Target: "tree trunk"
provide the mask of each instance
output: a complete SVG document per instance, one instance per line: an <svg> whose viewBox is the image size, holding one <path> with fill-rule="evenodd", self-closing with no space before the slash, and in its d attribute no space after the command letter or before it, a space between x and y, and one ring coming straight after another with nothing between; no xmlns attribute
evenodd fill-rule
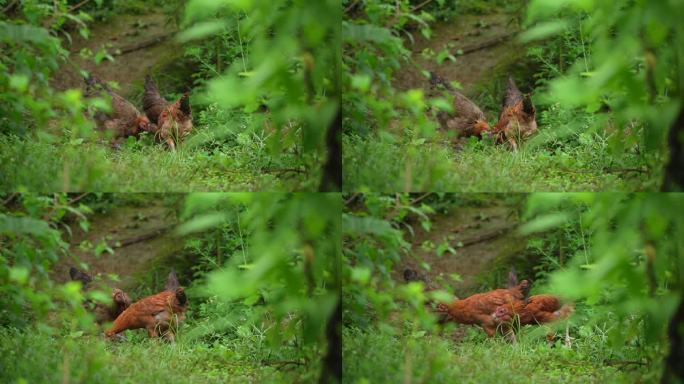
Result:
<svg viewBox="0 0 684 384"><path fill-rule="evenodd" d="M342 123L341 116L341 111L339 107L338 110L328 129L326 136L327 160L324 166L322 179L319 188L320 192L340 191L342 184L342 171L341 148L341 127Z"/></svg>
<svg viewBox="0 0 684 384"><path fill-rule="evenodd" d="M684 105L682 105L678 116L670 130L668 137L668 144L670 152L670 158L665 170L665 176L662 187L662 191L667 192L682 191L684 187Z"/></svg>
<svg viewBox="0 0 684 384"><path fill-rule="evenodd" d="M330 383L341 383L342 375L342 353L341 320L342 316L341 301L341 294L335 309L327 321L326 330L326 338L328 342L326 355L324 359L321 375L319 379L319 384Z"/></svg>
<svg viewBox="0 0 684 384"><path fill-rule="evenodd" d="M677 383L684 383L684 295L680 301L678 308L671 320L668 329L668 336L670 343L670 351L665 361L665 369L661 381L662 384Z"/></svg>

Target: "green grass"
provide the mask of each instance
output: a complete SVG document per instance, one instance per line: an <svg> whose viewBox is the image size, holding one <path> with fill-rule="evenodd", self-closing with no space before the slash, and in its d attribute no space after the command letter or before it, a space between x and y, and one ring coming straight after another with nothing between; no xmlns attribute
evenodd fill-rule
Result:
<svg viewBox="0 0 684 384"><path fill-rule="evenodd" d="M183 147L177 152L170 152L161 145L133 141L125 144L119 149L111 149L105 144L83 142L71 143L51 143L37 139L22 139L3 135L0 139L0 190L56 191L129 192L242 191L267 190L300 190L313 189L317 184L317 175L310 175L300 172L291 172L287 169L302 169L301 164L294 155L287 154L272 160L265 148L255 148L255 144L196 147Z"/></svg>
<svg viewBox="0 0 684 384"><path fill-rule="evenodd" d="M69 382L100 383L201 383L292 382L315 379L318 367L308 370L300 366L265 365L258 360L261 356L252 354L255 345L246 339L230 343L190 341L182 338L176 343L172 344L144 336L141 331L129 336L129 340L113 343L96 336L52 336L38 331L26 332L4 328L0 330L0 383L46 383Z"/></svg>
<svg viewBox="0 0 684 384"><path fill-rule="evenodd" d="M376 191L380 192L403 191L504 192L577 191L628 191L657 190L660 182L660 172L647 172L644 161L634 154L627 154L618 160L609 154L605 144L597 140L571 147L523 147L518 151L513 151L504 146L496 146L481 142L469 142L461 150L436 142L401 143L389 135L362 137L344 135L343 171L345 191ZM631 169L641 169L635 172Z"/></svg>
<svg viewBox="0 0 684 384"><path fill-rule="evenodd" d="M571 348L567 348L558 341L553 345L548 345L543 335L535 335L526 327L524 337L516 343L511 343L500 337L487 339L481 331L471 327L461 341L452 341L446 332L443 336L418 334L413 337L396 334L391 329L364 331L354 329L345 329L343 335L344 381L348 383L393 383L406 382L429 383L616 383L657 382L661 368L659 364L645 365L624 363L636 359L636 349L632 347L633 355L621 356L610 356L609 350L597 335L592 334L574 339Z"/></svg>

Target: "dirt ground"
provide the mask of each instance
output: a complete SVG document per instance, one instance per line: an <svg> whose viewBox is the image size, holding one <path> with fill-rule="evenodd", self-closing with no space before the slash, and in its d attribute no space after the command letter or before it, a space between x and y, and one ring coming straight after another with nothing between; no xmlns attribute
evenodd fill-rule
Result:
<svg viewBox="0 0 684 384"><path fill-rule="evenodd" d="M173 230L177 222L175 213L172 208L160 204L147 206L123 206L108 208L107 212L96 214L89 218L91 227L87 233L76 224L70 225L70 230L65 232L64 239L70 243L71 256L56 265L50 277L57 282L69 281L69 268L83 262L90 266L89 273L94 276L99 275L103 289L117 287L135 293L135 282L140 274L150 272L158 261L168 258L181 249L183 243L173 236ZM112 247L114 254L104 252L97 257L93 248L104 241ZM109 278L108 274L116 274L121 280L117 282ZM165 272L155 278L161 283L166 277ZM79 245L89 242L93 247L86 249ZM73 233L69 238L68 232Z"/></svg>
<svg viewBox="0 0 684 384"><path fill-rule="evenodd" d="M514 39L517 26L511 15L503 13L485 15L460 15L449 21L438 23L432 26L433 31L431 39L427 39L418 33L414 35L415 42L405 38L405 45L411 50L413 63L404 66L395 79L395 85L398 89L405 90L415 88L428 88L428 80L421 72L421 68L434 72L450 81L458 81L463 87L463 92L468 96L474 96L477 84L488 79L501 67L506 66L516 56L512 53L516 50ZM448 60L439 65L434 58L429 59L420 54L426 50L438 53L445 48L456 57L456 63ZM458 56L458 50L466 50L498 40L502 42Z"/></svg>
<svg viewBox="0 0 684 384"><path fill-rule="evenodd" d="M482 285L481 278L496 265L505 264L507 260L514 257L524 249L525 243L516 233L518 222L515 208L502 204L483 207L457 207L446 213L434 216L431 231L426 231L422 228L416 228L415 236L410 239L412 246L412 257L404 258L401 265L393 271L393 277L400 282L404 282L403 273L404 269L409 268L417 271L428 279L429 284L437 285L440 280L448 282L457 297L465 297L479 291ZM445 252L440 256L436 250L438 246L444 242L448 243L457 253ZM456 283L448 276L452 274L459 274L462 280ZM499 280L505 281L503 274ZM424 263L429 269L423 268Z"/></svg>
<svg viewBox="0 0 684 384"><path fill-rule="evenodd" d="M119 93L126 97L130 97L133 89L140 88L146 74L150 74L153 68L174 60L182 52L174 42L175 25L165 13L152 13L143 15L117 15L104 22L95 22L91 25L90 38L86 40L76 32L73 33L73 44L65 43L70 52L70 58L53 79L51 85L60 90L72 88L83 88L83 77L76 67L81 67L96 76L106 81L113 81L118 83L120 87ZM92 59L83 59L78 53L83 49L89 49L95 54L103 47L114 56L115 62L104 60L97 66ZM119 55L113 54L118 50L127 50L156 39L160 40L149 46Z"/></svg>

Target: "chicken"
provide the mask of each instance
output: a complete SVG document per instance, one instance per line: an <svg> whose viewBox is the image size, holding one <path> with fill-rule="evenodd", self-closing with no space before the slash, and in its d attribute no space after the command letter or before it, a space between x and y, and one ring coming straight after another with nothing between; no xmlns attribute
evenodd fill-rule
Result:
<svg viewBox="0 0 684 384"><path fill-rule="evenodd" d="M555 296L546 294L532 296L526 301L516 301L499 306L492 314L493 319L496 324L511 323L515 320L521 325L548 323L569 316L574 310L573 306L569 304L561 305L560 299Z"/></svg>
<svg viewBox="0 0 684 384"><path fill-rule="evenodd" d="M490 128L481 109L464 95L457 91L444 79L430 71L430 83L433 90L441 88L445 89L449 94L453 96L453 112L449 113L442 111L437 113L437 118L441 126L445 129L456 132L457 138L471 137L472 136L481 138L484 131L488 131Z"/></svg>
<svg viewBox="0 0 684 384"><path fill-rule="evenodd" d="M450 304L441 303L437 305L437 311L449 314L447 319L463 324L471 324L481 326L487 335L491 337L496 333L496 324L492 315L498 307L511 303L522 301L526 297L530 285L528 280L523 280L521 283L511 288L495 290L470 296L464 299L455 301Z"/></svg>
<svg viewBox="0 0 684 384"><path fill-rule="evenodd" d="M427 276L426 276L411 268L405 268L403 272L404 281L408 283L413 282L422 282L427 286L429 286L429 282Z"/></svg>
<svg viewBox="0 0 684 384"><path fill-rule="evenodd" d="M111 99L111 112L96 111L93 115L97 128L111 133L114 139L118 139L133 136L138 136L142 131L155 132L156 128L145 115L142 114L135 106L125 99L117 94L106 84L101 80L93 76L84 79L86 83L86 97L103 97Z"/></svg>
<svg viewBox="0 0 684 384"><path fill-rule="evenodd" d="M176 146L189 135L193 128L189 95L187 92L179 99L173 103L169 103L163 98L149 75L145 79L145 89L143 97L143 108L148 119L157 125L157 129L156 133L162 141L166 143L171 150L175 150Z"/></svg>
<svg viewBox="0 0 684 384"><path fill-rule="evenodd" d="M174 291L166 290L160 293L146 297L134 303L116 318L111 328L105 332L106 337L110 339L119 333L128 330L145 328L150 337L157 337L162 336L171 341L175 340L175 334L179 323L184 320L188 305L188 300L182 287L177 287Z"/></svg>
<svg viewBox="0 0 684 384"><path fill-rule="evenodd" d="M168 291L175 291L176 289L180 287L180 285L177 279L177 277L174 269L172 269L169 274L165 285L165 290Z"/></svg>
<svg viewBox="0 0 684 384"><path fill-rule="evenodd" d="M131 305L131 301L128 295L122 290L115 287L112 292L112 300L109 304L95 303L89 300L87 300L83 303L85 307L89 309L94 313L96 322L100 324L113 321L127 308ZM86 273L79 270L72 266L69 271L70 276L73 281L81 281L83 290L87 290L92 281L92 277Z"/></svg>
<svg viewBox="0 0 684 384"><path fill-rule="evenodd" d="M507 90L503 100L502 112L500 114L499 120L492 130L496 138L496 143L502 143L507 140L513 149L517 149L519 140L525 139L537 132L537 124L535 118L536 112L529 95L523 95L517 87L512 77L509 76Z"/></svg>
<svg viewBox="0 0 684 384"><path fill-rule="evenodd" d="M72 266L69 270L70 277L72 281L80 281L82 284L82 289L86 291L89 287L89 286L92 281L92 277L86 273Z"/></svg>
<svg viewBox="0 0 684 384"><path fill-rule="evenodd" d="M518 285L518 279L515 267L512 267L508 274L507 281L507 288L511 288L517 285Z"/></svg>

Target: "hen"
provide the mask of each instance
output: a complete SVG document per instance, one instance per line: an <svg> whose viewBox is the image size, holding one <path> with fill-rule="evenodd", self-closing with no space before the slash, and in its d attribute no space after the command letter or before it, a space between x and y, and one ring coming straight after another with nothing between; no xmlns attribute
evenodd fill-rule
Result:
<svg viewBox="0 0 684 384"><path fill-rule="evenodd" d="M461 300L457 300L448 305L441 303L437 305L437 312L444 312L448 314L448 319L463 324L480 325L489 337L493 336L496 331L496 325L492 315L497 308L506 304L520 301L525 298L529 289L530 285L528 280L523 280L521 283L511 288L503 289L498 289L483 293L473 295Z"/></svg>
<svg viewBox="0 0 684 384"><path fill-rule="evenodd" d="M148 119L157 125L157 129L156 133L162 141L166 142L171 150L175 150L175 147L190 133L193 128L189 95L187 92L178 100L173 103L170 103L162 97L149 75L145 79L145 89L143 97L143 108Z"/></svg>
<svg viewBox="0 0 684 384"><path fill-rule="evenodd" d="M83 304L94 313L96 321L99 324L113 321L127 308L131 305L131 301L128 295L120 289L114 288L112 292L112 301L108 304L94 303L88 299ZM82 289L87 290L92 279L91 276L84 272L80 271L74 267L70 267L69 273L72 280L82 282Z"/></svg>
<svg viewBox="0 0 684 384"><path fill-rule="evenodd" d="M496 137L497 143L509 142L513 149L517 149L517 145L518 141L526 138L537 132L537 124L535 118L536 112L529 96L523 95L517 87L512 77L509 76L507 90L503 102L502 111L500 115L499 120L492 130Z"/></svg>
<svg viewBox="0 0 684 384"><path fill-rule="evenodd" d="M481 138L483 132L489 130L490 128L481 109L464 95L457 91L444 79L430 71L430 83L433 90L437 90L441 88L445 89L449 94L453 96L453 112L449 113L442 111L437 113L437 118L441 126L445 129L456 132L457 138L469 137L473 136Z"/></svg>
<svg viewBox="0 0 684 384"><path fill-rule="evenodd" d="M111 112L96 111L93 116L97 126L100 130L111 132L114 139L124 138L130 136L138 136L141 131L156 131L156 129L149 119L144 115L131 103L119 95L112 91L110 87L101 80L93 76L84 79L86 83L86 91L85 95L88 97L103 97L111 99Z"/></svg>
<svg viewBox="0 0 684 384"><path fill-rule="evenodd" d="M149 337L157 337L162 336L173 342L175 338L175 333L179 323L184 320L188 305L188 300L182 287L177 287L173 290L166 290L160 293L146 297L134 303L129 307L115 320L113 326L104 333L108 338L112 338L117 334L126 330L146 328ZM172 288L178 283L175 279L175 273L172 272L175 282L171 281L167 282L167 288Z"/></svg>
<svg viewBox="0 0 684 384"><path fill-rule="evenodd" d="M573 312L574 308L569 303L562 306L560 300L556 296L545 294L531 296L527 301L518 301L507 303L496 308L492 316L493 319L496 324L510 323L517 319L520 325L547 323L567 317Z"/></svg>
<svg viewBox="0 0 684 384"><path fill-rule="evenodd" d="M180 287L180 285L177 279L177 277L174 269L172 269L169 274L165 285L165 290L168 291L175 291L176 289Z"/></svg>

